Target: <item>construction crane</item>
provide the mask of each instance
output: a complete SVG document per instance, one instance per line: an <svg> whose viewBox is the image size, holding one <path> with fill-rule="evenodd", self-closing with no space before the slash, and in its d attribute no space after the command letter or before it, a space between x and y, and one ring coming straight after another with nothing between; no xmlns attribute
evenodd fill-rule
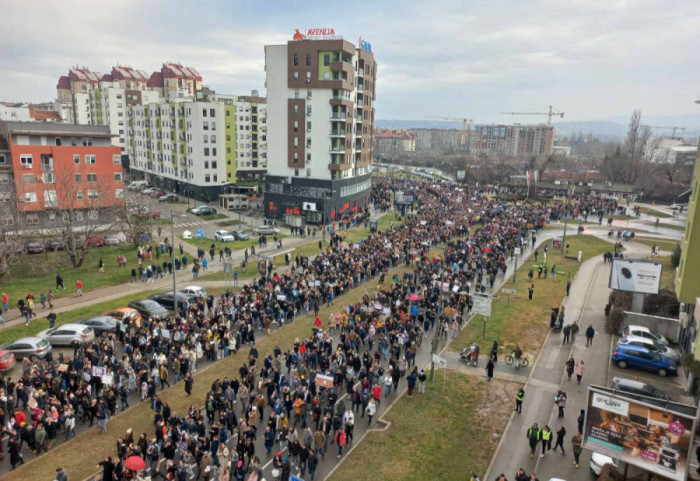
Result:
<svg viewBox="0 0 700 481"><path fill-rule="evenodd" d="M518 115L547 115L548 117L547 125L551 125L551 120L553 116L558 116L563 119L564 113L557 110L550 105L548 108L548 112L500 112L501 114Z"/></svg>
<svg viewBox="0 0 700 481"><path fill-rule="evenodd" d="M673 126L649 126L650 128L655 129L672 129L672 134L671 139L675 139L676 137L676 131L685 131L686 129L685 127Z"/></svg>
<svg viewBox="0 0 700 481"><path fill-rule="evenodd" d="M475 120L467 118L451 117L439 117L435 116L431 117L430 116L425 118L436 120L445 121L462 121L463 123L462 133L461 140L461 145L463 146L467 144L468 139L469 123Z"/></svg>

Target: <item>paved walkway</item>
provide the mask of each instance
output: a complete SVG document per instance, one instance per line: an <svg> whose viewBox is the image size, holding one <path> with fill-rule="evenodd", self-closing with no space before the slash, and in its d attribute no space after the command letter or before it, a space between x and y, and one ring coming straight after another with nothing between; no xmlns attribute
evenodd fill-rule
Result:
<svg viewBox="0 0 700 481"><path fill-rule="evenodd" d="M492 479L503 472L510 479L521 467L529 474L535 470L539 479L561 478L569 481L590 480L590 451L586 450L581 454L580 468L573 467L573 455L571 449L571 438L577 430L577 418L581 409L585 409L588 384L608 386L608 370L612 336L605 332L604 306L607 302L609 293L608 282L611 264L603 264L600 256L585 261L581 266L573 282L570 295L563 300L566 308L566 324L577 321L581 330L573 343L562 345L563 334L550 331L525 385L526 394L522 414L513 414L489 469L482 479ZM542 446L538 444L538 456L531 460L526 435L528 427L537 422L540 428L548 424L554 434L563 424L567 432L564 445L566 456L549 451L544 458L539 458ZM564 370L566 360L571 356L577 361L583 358L586 368L582 383L578 386L575 376L568 380ZM559 418L554 402L554 397L560 389L567 393L567 405L564 418ZM648 254L647 247L636 243L626 243L625 257L641 257ZM583 334L588 325L592 325L596 332L592 346L586 348L586 339ZM555 444L556 434L551 445Z"/></svg>

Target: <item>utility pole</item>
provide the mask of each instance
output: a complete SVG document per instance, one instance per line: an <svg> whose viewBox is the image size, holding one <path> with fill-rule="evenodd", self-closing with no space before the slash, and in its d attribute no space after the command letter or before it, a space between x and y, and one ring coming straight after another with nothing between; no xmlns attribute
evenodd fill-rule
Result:
<svg viewBox="0 0 700 481"><path fill-rule="evenodd" d="M171 206L170 210L171 216L171 231L172 261L174 267L175 265L175 247L174 240L175 242L174 229L174 216L173 211ZM179 305L177 297L176 286L176 272L177 271L173 270L173 287L174 309L175 316L177 319Z"/></svg>
<svg viewBox="0 0 700 481"><path fill-rule="evenodd" d="M573 195L573 191L575 190L575 186L573 186L572 192L569 192L569 187L567 187L567 200L566 207L567 205L567 210L565 213L565 222L563 234L563 237L561 245L561 253L563 256L564 252L564 248L566 236L568 221L568 208L570 200L571 195Z"/></svg>
<svg viewBox="0 0 700 481"><path fill-rule="evenodd" d="M516 282L516 277L518 266L518 257L520 257L516 255L515 258L515 262L513 274L513 278L512 283L515 284Z"/></svg>

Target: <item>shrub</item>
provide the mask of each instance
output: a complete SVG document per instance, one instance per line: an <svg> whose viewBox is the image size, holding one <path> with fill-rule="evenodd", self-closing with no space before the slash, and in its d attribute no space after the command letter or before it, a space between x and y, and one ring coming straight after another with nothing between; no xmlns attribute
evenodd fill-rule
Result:
<svg viewBox="0 0 700 481"><path fill-rule="evenodd" d="M624 310L619 307L614 307L611 311L609 316L605 323L606 332L610 334L614 334L618 333L621 327L624 320Z"/></svg>
<svg viewBox="0 0 700 481"><path fill-rule="evenodd" d="M681 252L682 252L680 243L677 243L672 253L671 258L671 263L674 268L678 268L680 264L681 256Z"/></svg>

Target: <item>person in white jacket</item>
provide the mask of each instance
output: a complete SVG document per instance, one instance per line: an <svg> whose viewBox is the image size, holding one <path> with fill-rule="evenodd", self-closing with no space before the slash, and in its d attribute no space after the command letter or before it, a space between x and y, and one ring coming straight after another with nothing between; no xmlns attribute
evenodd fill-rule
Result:
<svg viewBox="0 0 700 481"><path fill-rule="evenodd" d="M376 404L373 397L370 397L370 398L367 405L365 413L368 417L368 425L371 425L373 416L376 412Z"/></svg>

